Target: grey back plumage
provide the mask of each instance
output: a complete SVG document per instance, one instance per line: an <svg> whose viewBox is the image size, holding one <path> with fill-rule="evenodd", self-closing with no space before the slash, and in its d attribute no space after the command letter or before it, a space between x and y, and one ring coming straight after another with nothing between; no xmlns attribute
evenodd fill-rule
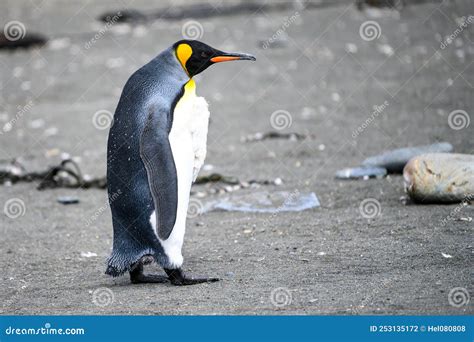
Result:
<svg viewBox="0 0 474 342"><path fill-rule="evenodd" d="M170 151L165 149L164 155L159 156L163 133L171 130L173 109L189 78L176 57L173 48L169 48L134 73L126 83L114 115L114 120L109 133L107 157L107 177L109 200L113 218L114 234L114 246L107 273L116 276L124 272L144 254L152 254L159 260L163 253L160 245L148 221L156 206L157 196L153 188L167 186L172 190L164 189L163 193L173 195L173 183L169 176L174 164L170 166L169 155ZM166 223L163 217L157 219L169 229L175 219L171 216ZM172 213L173 209L172 197L165 201L165 210ZM155 145L151 144L153 139L161 140ZM146 132L158 132L157 136ZM156 163L164 163L163 169ZM144 159L149 161L146 168ZM154 185L153 180L160 182ZM152 126L147 130L147 124ZM143 138L149 140L143 142Z"/></svg>

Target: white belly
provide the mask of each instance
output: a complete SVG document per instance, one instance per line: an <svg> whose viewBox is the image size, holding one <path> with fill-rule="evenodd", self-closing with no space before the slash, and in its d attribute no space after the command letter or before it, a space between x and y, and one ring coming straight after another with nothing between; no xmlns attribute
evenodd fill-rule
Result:
<svg viewBox="0 0 474 342"><path fill-rule="evenodd" d="M207 137L208 113L206 104L207 117L204 118L194 111L197 98L194 89L194 80L192 84L188 86L190 82L185 86L185 92L183 96L176 105L173 115L173 122L169 137L177 174L178 186L178 200L176 222L170 235L165 241L158 238L172 266L176 268L180 267L183 263L183 259L181 251L184 239L188 206L191 187L196 164L196 151L203 148L195 144L203 144L195 138L196 127L201 127L203 118L205 121L205 134ZM149 219L156 234L156 221L154 211ZM206 142L204 139L204 146Z"/></svg>

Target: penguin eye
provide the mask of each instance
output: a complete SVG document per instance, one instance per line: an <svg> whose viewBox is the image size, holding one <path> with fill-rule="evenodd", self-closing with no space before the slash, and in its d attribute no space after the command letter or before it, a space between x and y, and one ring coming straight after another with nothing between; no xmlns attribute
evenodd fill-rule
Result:
<svg viewBox="0 0 474 342"><path fill-rule="evenodd" d="M205 52L201 52L201 57L204 58L208 58L208 54Z"/></svg>

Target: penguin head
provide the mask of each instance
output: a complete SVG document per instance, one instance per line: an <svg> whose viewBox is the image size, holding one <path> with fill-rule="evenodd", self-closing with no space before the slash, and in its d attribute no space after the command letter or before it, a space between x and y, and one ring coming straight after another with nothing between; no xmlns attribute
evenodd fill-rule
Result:
<svg viewBox="0 0 474 342"><path fill-rule="evenodd" d="M189 76L192 77L200 73L213 64L226 61L241 60L249 60L256 61L255 57L249 54L239 53L228 53L213 48L208 45L196 40L182 40L175 43L173 46L177 58Z"/></svg>

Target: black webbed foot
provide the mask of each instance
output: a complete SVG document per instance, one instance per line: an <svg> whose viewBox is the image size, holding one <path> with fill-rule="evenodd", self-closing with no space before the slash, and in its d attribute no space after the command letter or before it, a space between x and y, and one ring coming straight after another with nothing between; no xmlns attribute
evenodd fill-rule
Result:
<svg viewBox="0 0 474 342"><path fill-rule="evenodd" d="M189 285L193 285L197 284L215 282L219 281L219 279L217 278L208 278L204 277L200 278L189 277L185 275L181 268L175 269L166 269L165 267L165 272L167 273L169 281L174 285L180 286Z"/></svg>
<svg viewBox="0 0 474 342"><path fill-rule="evenodd" d="M134 269L130 271L130 279L133 284L146 283L165 283L169 282L169 281L168 277L162 275L146 274L143 273L143 265L139 263Z"/></svg>

